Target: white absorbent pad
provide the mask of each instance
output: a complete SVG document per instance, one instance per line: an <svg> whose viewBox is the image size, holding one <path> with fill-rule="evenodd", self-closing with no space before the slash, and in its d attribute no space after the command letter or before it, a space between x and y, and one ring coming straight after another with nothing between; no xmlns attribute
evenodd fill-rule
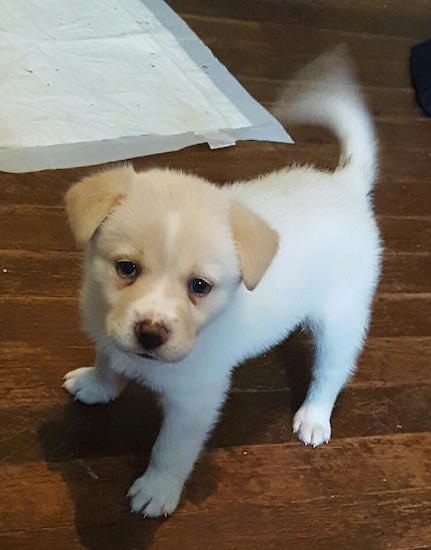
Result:
<svg viewBox="0 0 431 550"><path fill-rule="evenodd" d="M291 142L290 138L281 125L245 91L182 20L161 0L0 0L0 170L19 172L97 164L178 149L197 143L207 142L212 148L234 145L238 139L247 139Z"/></svg>

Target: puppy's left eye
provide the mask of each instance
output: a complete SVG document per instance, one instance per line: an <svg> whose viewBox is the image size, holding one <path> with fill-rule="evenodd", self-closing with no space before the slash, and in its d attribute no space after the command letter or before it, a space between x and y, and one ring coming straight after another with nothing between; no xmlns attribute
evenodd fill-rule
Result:
<svg viewBox="0 0 431 550"><path fill-rule="evenodd" d="M139 273L139 265L131 261L125 260L116 261L116 270L119 276L123 278L131 280L135 280Z"/></svg>
<svg viewBox="0 0 431 550"><path fill-rule="evenodd" d="M202 296L206 296L212 289L212 285L203 279L198 278L194 278L189 281L188 287L190 292L197 295Z"/></svg>

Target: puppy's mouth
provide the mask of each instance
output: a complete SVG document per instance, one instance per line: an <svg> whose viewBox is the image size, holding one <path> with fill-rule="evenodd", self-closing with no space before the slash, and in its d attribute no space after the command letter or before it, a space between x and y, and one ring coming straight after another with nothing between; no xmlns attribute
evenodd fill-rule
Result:
<svg viewBox="0 0 431 550"><path fill-rule="evenodd" d="M148 352L134 352L133 355L137 358L139 358L145 361L149 360L154 362L158 362L172 364L179 363L185 358L187 354L183 354L176 356L169 356L171 357L162 356Z"/></svg>
<svg viewBox="0 0 431 550"><path fill-rule="evenodd" d="M147 352L139 352L141 353L136 353L137 356L142 358L145 359L156 360L157 358L153 355Z"/></svg>

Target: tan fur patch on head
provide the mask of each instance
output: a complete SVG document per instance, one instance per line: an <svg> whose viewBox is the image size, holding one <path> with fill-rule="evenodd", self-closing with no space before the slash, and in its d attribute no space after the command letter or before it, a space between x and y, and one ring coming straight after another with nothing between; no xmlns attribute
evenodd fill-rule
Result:
<svg viewBox="0 0 431 550"><path fill-rule="evenodd" d="M279 238L277 233L259 216L237 201L232 205L231 217L232 230L235 242L237 247L241 271L244 283L248 290L253 290L259 282L272 261L278 249Z"/></svg>
<svg viewBox="0 0 431 550"><path fill-rule="evenodd" d="M237 250L232 238L230 214L231 198L220 189L198 177L167 170L149 170L135 175L125 198L114 209L101 226L90 252L91 266L87 264L88 271L107 306L106 333L121 349L136 353L141 351L134 332L136 323L147 321L163 324L169 331L169 338L152 354L165 361L178 361L190 351L201 328L212 319L228 304L240 281L240 272ZM115 266L117 260L130 261L139 266L139 276L130 285L119 284ZM211 285L211 290L206 296L199 296L190 291L190 283L194 278L202 279Z"/></svg>
<svg viewBox="0 0 431 550"><path fill-rule="evenodd" d="M129 166L124 166L100 172L85 178L72 186L65 195L66 209L72 231L78 245L83 246L89 241L98 227L118 203L125 198L130 183L135 175L133 167Z"/></svg>

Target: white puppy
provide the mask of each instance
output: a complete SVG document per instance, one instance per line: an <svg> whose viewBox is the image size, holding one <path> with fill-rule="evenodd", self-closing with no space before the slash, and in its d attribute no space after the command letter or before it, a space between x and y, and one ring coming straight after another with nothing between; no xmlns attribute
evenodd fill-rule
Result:
<svg viewBox="0 0 431 550"><path fill-rule="evenodd" d="M67 212L76 241L85 249L84 280L81 301L84 328L96 345L95 367L77 369L67 374L64 387L82 403L105 403L117 397L131 378L159 393L164 415L162 428L153 449L147 471L129 488L132 510L153 517L172 513L177 506L183 486L214 423L228 391L232 369L244 359L257 355L285 338L298 324L309 326L315 338L316 354L312 380L306 399L294 417L293 428L303 442L315 446L330 440L330 416L337 396L354 367L368 328L370 309L380 269L380 241L369 198L375 174L376 148L372 124L351 78L349 69L338 53L321 58L300 74L300 81L313 79L292 102L285 93L278 112L303 121L326 125L340 138L343 159L333 174L308 167L292 167L249 181L218 187L201 178L176 171L152 169L138 174L129 166L98 173L74 185L66 195Z"/></svg>

